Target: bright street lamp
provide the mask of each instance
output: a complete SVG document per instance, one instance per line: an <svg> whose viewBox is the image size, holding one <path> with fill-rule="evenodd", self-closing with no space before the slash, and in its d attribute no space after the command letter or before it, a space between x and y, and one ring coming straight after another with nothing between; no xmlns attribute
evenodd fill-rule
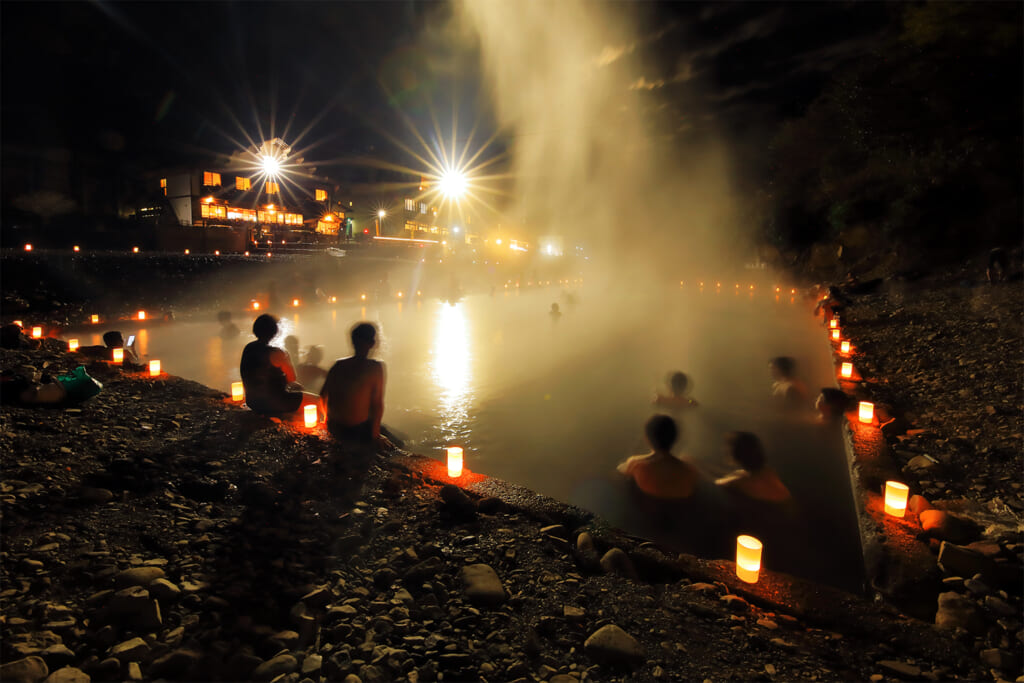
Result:
<svg viewBox="0 0 1024 683"><path fill-rule="evenodd" d="M462 170L452 169L445 172L441 177L439 183L439 189L445 196L451 199L457 200L466 192L467 186L467 178Z"/></svg>
<svg viewBox="0 0 1024 683"><path fill-rule="evenodd" d="M280 163L277 158L267 155L261 156L261 165L263 172L267 175L272 177L277 175L280 170Z"/></svg>
<svg viewBox="0 0 1024 683"><path fill-rule="evenodd" d="M376 224L376 236L380 236L381 225L383 218L387 215L385 209L380 209L377 213L378 218Z"/></svg>

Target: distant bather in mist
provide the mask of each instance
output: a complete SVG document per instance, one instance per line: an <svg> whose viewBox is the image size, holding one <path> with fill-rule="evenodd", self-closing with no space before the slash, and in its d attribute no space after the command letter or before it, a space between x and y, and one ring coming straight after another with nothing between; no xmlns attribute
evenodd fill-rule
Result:
<svg viewBox="0 0 1024 683"><path fill-rule="evenodd" d="M218 335L224 340L237 338L240 334L240 329L232 322L232 315L230 311L220 311L217 315L217 319L221 327Z"/></svg>
<svg viewBox="0 0 1024 683"><path fill-rule="evenodd" d="M375 345L377 331L373 324L364 322L356 325L351 332L351 339L354 350L354 356L337 360L328 373L320 393L328 430L333 437L341 440L363 444L374 444L381 440L381 425L385 384L385 369L383 363L369 358L369 354Z"/></svg>
<svg viewBox="0 0 1024 683"><path fill-rule="evenodd" d="M296 384L296 374L288 354L282 349L268 344L278 334L278 323L272 315L263 314L254 321L252 330L257 339L244 347L240 362L240 373L244 387L247 406L254 412L287 419L302 419L298 412L305 405L319 403L318 396L301 391L301 385Z"/></svg>
<svg viewBox="0 0 1024 683"><path fill-rule="evenodd" d="M558 303L552 303L550 308L549 315L553 322L557 322L560 318L562 314Z"/></svg>
<svg viewBox="0 0 1024 683"><path fill-rule="evenodd" d="M795 377L796 363L792 357L783 356L774 358L768 363L773 379L771 394L773 400L783 407L792 409L802 407L808 402L808 393L804 384Z"/></svg>
<svg viewBox="0 0 1024 683"><path fill-rule="evenodd" d="M671 449L678 436L678 429L675 421L669 415L654 415L645 424L645 435L652 450L649 454L632 456L617 467L618 472L631 478L641 492L647 496L661 500L680 500L688 498L694 494L700 475L693 465L672 455Z"/></svg>
<svg viewBox="0 0 1024 683"><path fill-rule="evenodd" d="M658 393L653 401L655 405L671 408L683 408L696 407L699 403L686 395L689 388L689 378L684 372L676 371L668 375L667 381L669 388L669 392L666 396Z"/></svg>
<svg viewBox="0 0 1024 683"><path fill-rule="evenodd" d="M300 349L298 336L292 335L287 335L284 340L284 349L288 354L293 365L298 365L300 362Z"/></svg>
<svg viewBox="0 0 1024 683"><path fill-rule="evenodd" d="M303 362L298 365L297 370L298 379L305 389L315 392L319 391L327 375L327 370L319 366L323 359L323 351L321 347L313 345L306 352Z"/></svg>
<svg viewBox="0 0 1024 683"><path fill-rule="evenodd" d="M791 495L787 487L782 483L774 469L767 465L762 445L757 436L748 432L732 432L726 436L726 445L731 461L740 468L714 482L725 490L752 500L769 503L785 503L791 499Z"/></svg>

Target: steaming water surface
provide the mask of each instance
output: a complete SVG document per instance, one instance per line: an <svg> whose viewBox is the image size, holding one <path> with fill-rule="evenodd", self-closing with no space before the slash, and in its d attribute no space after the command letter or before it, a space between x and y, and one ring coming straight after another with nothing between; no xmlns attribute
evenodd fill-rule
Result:
<svg viewBox="0 0 1024 683"><path fill-rule="evenodd" d="M833 384L833 371L825 334L801 305L767 290L736 290L726 283L719 294L714 286L662 291L656 298L575 290L578 304L556 290L471 296L453 305L431 300L301 311L283 319L279 345L286 334L298 335L303 351L311 344L322 345L327 359L349 355L348 330L359 319L375 320L381 332L376 357L388 365L385 423L406 439L411 450L440 457L440 446L453 442L465 445L467 468L518 483L545 494L595 510L614 523L642 534L648 531L615 481L614 466L629 454L645 452L641 426L656 411L650 402L671 369L687 372L700 407L679 415L683 436L675 451L694 460L712 479L728 470L721 441L728 430L749 430L761 436L769 460L792 491L800 507L799 522L780 531L778 542L766 541L765 566L858 590L863 575L854 505L840 433L800 417L779 415L769 404L768 358L779 354L797 357L800 374L812 390ZM238 359L249 334L224 342L213 321L138 329L142 356L161 359L164 370L226 391L238 377ZM710 488L710 504L685 523L704 528L715 526L726 505ZM553 319L549 311L552 300L559 301L563 315Z"/></svg>

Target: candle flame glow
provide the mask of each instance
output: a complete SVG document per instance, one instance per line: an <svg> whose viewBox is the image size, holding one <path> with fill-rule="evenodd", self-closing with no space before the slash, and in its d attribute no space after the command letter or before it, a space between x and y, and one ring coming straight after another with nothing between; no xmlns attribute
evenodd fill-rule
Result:
<svg viewBox="0 0 1024 683"><path fill-rule="evenodd" d="M113 362L118 363L123 362L124 358L124 352L122 348L114 348L112 351Z"/></svg>
<svg viewBox="0 0 1024 683"><path fill-rule="evenodd" d="M43 332L41 326L33 326L31 332L31 337L37 339L42 337Z"/></svg>
<svg viewBox="0 0 1024 683"><path fill-rule="evenodd" d="M311 404L304 406L304 423L307 428L312 428L316 426L318 422L318 409L316 405Z"/></svg>
<svg viewBox="0 0 1024 683"><path fill-rule="evenodd" d="M873 403L865 401L860 401L858 409L858 418L861 423L870 424L873 420L874 407Z"/></svg>
<svg viewBox="0 0 1024 683"><path fill-rule="evenodd" d="M884 498L884 508L886 513L895 517L901 518L905 516L909 491L909 486L900 482L890 480L886 482Z"/></svg>
<svg viewBox="0 0 1024 683"><path fill-rule="evenodd" d="M840 330L836 329L832 329L834 330L831 330L831 337L833 341L839 341L840 339Z"/></svg>
<svg viewBox="0 0 1024 683"><path fill-rule="evenodd" d="M843 378L849 379L852 375L852 370L853 368L852 363L844 362L841 366L841 373L840 373Z"/></svg>
<svg viewBox="0 0 1024 683"><path fill-rule="evenodd" d="M241 402L244 398L244 384L241 382L233 382L231 386L231 396L233 401L237 402Z"/></svg>
<svg viewBox="0 0 1024 683"><path fill-rule="evenodd" d="M842 341L840 347L841 353L845 355L850 353L850 341Z"/></svg>
<svg viewBox="0 0 1024 683"><path fill-rule="evenodd" d="M762 542L756 538L748 535L741 535L737 537L736 554L736 571L739 578L748 583L757 583L761 566L761 558L763 547Z"/></svg>
<svg viewBox="0 0 1024 683"><path fill-rule="evenodd" d="M69 351L75 351L79 348L79 343L78 339L70 339L68 342L69 347Z"/></svg>
<svg viewBox="0 0 1024 683"><path fill-rule="evenodd" d="M92 314L91 317L91 322L94 324L99 323L99 316L96 314Z"/></svg>
<svg viewBox="0 0 1024 683"><path fill-rule="evenodd" d="M151 377L155 377L160 375L161 369L161 364L160 360L149 360L149 373Z"/></svg>
<svg viewBox="0 0 1024 683"><path fill-rule="evenodd" d="M447 464L448 476L452 478L457 478L461 476L463 467L463 448L456 446L447 447Z"/></svg>

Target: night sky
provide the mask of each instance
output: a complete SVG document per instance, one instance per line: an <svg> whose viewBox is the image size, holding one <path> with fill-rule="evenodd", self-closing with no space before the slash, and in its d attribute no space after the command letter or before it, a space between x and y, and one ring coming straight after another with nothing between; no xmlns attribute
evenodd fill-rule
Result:
<svg viewBox="0 0 1024 683"><path fill-rule="evenodd" d="M446 40L442 27L453 10L447 3L404 1L392 2L332 3L2 3L2 137L4 145L56 146L111 155L146 167L182 163L201 155L230 153L250 137L282 136L327 175L352 175L355 157L372 156L400 164L410 161L386 135L413 144L399 116L408 116L419 130L428 130L431 112L446 123L453 106L494 130L476 52ZM634 43L608 46L595 59L608 63L633 55L645 66L621 84L624 92L636 91L673 109L681 139L715 129L730 135L739 148L755 155L784 117L798 115L819 91L832 70L872 50L897 8L877 3L780 4L758 3L652 3L635 5L638 33ZM510 141L499 138L494 153L502 152Z"/></svg>

